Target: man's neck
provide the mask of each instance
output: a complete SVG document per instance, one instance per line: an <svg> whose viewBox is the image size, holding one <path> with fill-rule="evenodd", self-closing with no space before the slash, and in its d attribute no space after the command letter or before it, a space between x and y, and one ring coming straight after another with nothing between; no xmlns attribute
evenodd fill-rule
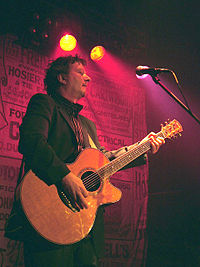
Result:
<svg viewBox="0 0 200 267"><path fill-rule="evenodd" d="M73 103L76 103L78 101L72 97L71 97L68 95L61 92L58 93L64 98Z"/></svg>

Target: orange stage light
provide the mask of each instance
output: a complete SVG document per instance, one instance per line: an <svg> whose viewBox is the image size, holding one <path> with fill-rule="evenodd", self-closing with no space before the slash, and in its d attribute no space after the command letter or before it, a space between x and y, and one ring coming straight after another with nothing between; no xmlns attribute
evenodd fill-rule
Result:
<svg viewBox="0 0 200 267"><path fill-rule="evenodd" d="M67 34L61 38L60 41L60 47L65 51L72 51L76 46L77 41L76 40L74 36Z"/></svg>
<svg viewBox="0 0 200 267"><path fill-rule="evenodd" d="M90 56L93 61L98 61L102 59L105 54L105 49L101 46L97 46L93 48L90 53Z"/></svg>

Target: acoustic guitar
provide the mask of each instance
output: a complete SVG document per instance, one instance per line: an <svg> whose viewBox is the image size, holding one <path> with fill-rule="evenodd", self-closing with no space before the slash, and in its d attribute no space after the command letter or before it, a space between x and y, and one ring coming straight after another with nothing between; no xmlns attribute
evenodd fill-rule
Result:
<svg viewBox="0 0 200 267"><path fill-rule="evenodd" d="M86 237L93 227L98 207L102 205L114 203L120 200L122 194L121 191L110 183L109 177L132 161L151 149L151 143L147 140L146 142L137 144L134 148L128 151L110 162L105 155L98 150L93 148L88 148L82 151L76 160L76 161L71 164L66 164L69 169L82 180L84 185L88 192L88 196L86 200L88 204L88 209L84 209L77 211L72 205L68 196L59 188L54 185L49 186L35 175L31 170L25 175L19 187L20 198L23 210L29 221L35 230L43 237L51 242L58 244L72 244L77 242ZM174 120L161 127L161 131L156 135L165 138L171 138L183 131L181 124L176 120Z"/></svg>

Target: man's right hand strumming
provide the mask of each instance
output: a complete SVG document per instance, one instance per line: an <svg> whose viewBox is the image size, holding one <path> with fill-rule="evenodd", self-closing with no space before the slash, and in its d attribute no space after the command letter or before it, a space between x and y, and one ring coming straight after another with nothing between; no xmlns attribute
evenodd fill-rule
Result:
<svg viewBox="0 0 200 267"><path fill-rule="evenodd" d="M71 172L63 178L62 183L63 190L70 199L70 201L73 207L78 210L86 208L87 210L88 206L88 205L85 198L87 198L88 194L88 193L81 179L75 175Z"/></svg>

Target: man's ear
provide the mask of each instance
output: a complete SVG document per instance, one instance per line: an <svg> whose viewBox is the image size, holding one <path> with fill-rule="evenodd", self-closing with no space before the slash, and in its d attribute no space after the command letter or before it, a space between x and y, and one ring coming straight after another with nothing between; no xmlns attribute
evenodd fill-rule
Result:
<svg viewBox="0 0 200 267"><path fill-rule="evenodd" d="M58 81L62 84L67 84L67 82L66 78L63 77L63 74L58 74L57 77Z"/></svg>

